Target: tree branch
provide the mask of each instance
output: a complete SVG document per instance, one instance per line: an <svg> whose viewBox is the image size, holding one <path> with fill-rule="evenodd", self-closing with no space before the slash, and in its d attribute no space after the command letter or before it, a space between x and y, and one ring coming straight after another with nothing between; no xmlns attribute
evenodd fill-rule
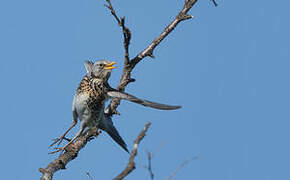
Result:
<svg viewBox="0 0 290 180"><path fill-rule="evenodd" d="M211 0L213 3L216 8L218 5L215 0Z"/></svg>
<svg viewBox="0 0 290 180"><path fill-rule="evenodd" d="M80 150L91 140L95 137L97 137L100 133L98 129L96 128L90 128L90 129L84 132L83 135L80 136L74 144L69 145L66 149L67 150L56 159L49 164L45 169L41 168L39 168L39 171L43 174L41 178L41 180L52 180L53 174L57 171L62 169L66 169L66 165L71 161L76 158Z"/></svg>
<svg viewBox="0 0 290 180"><path fill-rule="evenodd" d="M193 160L195 160L199 158L197 157L193 157L191 158L186 160L181 163L172 173L168 179L168 180L172 180L176 175L179 170L181 169L187 164Z"/></svg>
<svg viewBox="0 0 290 180"><path fill-rule="evenodd" d="M153 173L151 163L152 155L148 150L147 154L148 162L148 167L146 167L150 175L151 180L154 180L154 174Z"/></svg>
<svg viewBox="0 0 290 180"><path fill-rule="evenodd" d="M125 50L124 61L124 66L122 75L119 86L117 88L118 90L123 91L125 90L125 86L129 84L130 82L134 82L136 80L131 78L130 77L130 72L128 68L130 67L129 47L131 38L131 33L130 29L125 26L125 19L124 17L120 18L117 16L115 11L112 5L110 0L106 0L107 4L104 5L109 9L116 20L119 26L122 27L123 37L123 45ZM116 98L113 98L109 106L106 108L105 112L111 116L114 114L119 114L116 110L120 103L120 99Z"/></svg>
<svg viewBox="0 0 290 180"><path fill-rule="evenodd" d="M90 180L94 180L93 179L89 172L87 171L86 173Z"/></svg>
<svg viewBox="0 0 290 180"><path fill-rule="evenodd" d="M143 59L148 56L152 58L154 58L153 52L155 48L159 45L161 41L169 35L175 28L179 23L185 20L192 18L193 16L187 14L189 10L193 7L197 0L186 0L182 9L171 23L164 29L162 33L149 44L146 48L133 58L134 59L129 60L129 54L128 49L130 42L131 35L130 31L125 25L125 21L120 20L116 14L114 9L111 4L110 0L106 0L108 4L104 5L110 9L112 14L115 18L120 26L121 26L123 30L124 40L125 56L123 72L117 89L121 91L124 91L126 86L131 82L133 82L136 80L131 78L131 73L132 71L139 62ZM109 105L106 109L106 113L107 113L111 116L114 114L119 114L116 110L120 103L120 99L116 98L115 98L113 99L112 99Z"/></svg>
<svg viewBox="0 0 290 180"><path fill-rule="evenodd" d="M137 155L137 152L138 146L141 141L145 136L147 131L151 124L149 121L145 126L144 128L138 136L134 142L134 145L130 156L129 161L126 167L119 175L114 178L114 180L121 180L125 177L135 169L135 164L134 160Z"/></svg>
<svg viewBox="0 0 290 180"><path fill-rule="evenodd" d="M182 9L175 18L164 30L161 34L157 37L142 51L130 60L129 53L129 48L131 37L131 31L125 25L125 18L119 18L116 13L110 1L111 0L106 0L107 4L105 6L109 9L116 20L118 24L122 29L124 39L123 44L125 50L124 61L124 66L120 82L117 89L124 92L126 86L131 82L135 82L135 79L131 78L131 72L139 62L143 59L148 56L154 58L153 53L154 49L159 45L162 40L170 34L179 23L185 20L192 18L192 16L187 14L187 13L193 6L198 0L185 0L185 3ZM66 151L48 165L45 169L39 167L39 171L43 174L40 180L51 180L55 172L62 169L65 169L65 167L69 162L77 157L79 151L94 137L98 136L99 132L97 128L91 128L81 135L74 144L72 144L66 148ZM150 123L147 123L144 129L137 138L134 143L134 147L131 153L127 167L115 178L117 180L122 179L135 169L135 164L134 159L137 154L137 149L140 142L144 137L146 132L150 125ZM118 114L117 110L116 110L120 103L120 99L114 98L110 103L105 112L111 116L114 114Z"/></svg>
<svg viewBox="0 0 290 180"><path fill-rule="evenodd" d="M123 41L125 50L125 56L124 65L130 64L129 63L129 50L128 50L131 38L131 33L129 29L125 26L125 19L124 17L120 18L117 15L112 5L110 0L106 0L106 1L108 4L103 5L106 7L110 10L112 15L113 15L117 22L120 27L122 27L123 33L124 43Z"/></svg>

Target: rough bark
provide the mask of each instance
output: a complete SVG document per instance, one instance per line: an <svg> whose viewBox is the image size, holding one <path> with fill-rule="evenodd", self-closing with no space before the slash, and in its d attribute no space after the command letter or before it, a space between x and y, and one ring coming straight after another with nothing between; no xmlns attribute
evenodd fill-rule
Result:
<svg viewBox="0 0 290 180"><path fill-rule="evenodd" d="M68 146L66 151L53 161L45 168L39 168L39 171L44 174L42 174L41 180L52 180L54 173L59 170L66 169L66 165L71 161L77 157L80 150L85 147L86 144L95 137L97 137L100 133L97 128L92 128L84 132L83 135L79 137L75 143Z"/></svg>

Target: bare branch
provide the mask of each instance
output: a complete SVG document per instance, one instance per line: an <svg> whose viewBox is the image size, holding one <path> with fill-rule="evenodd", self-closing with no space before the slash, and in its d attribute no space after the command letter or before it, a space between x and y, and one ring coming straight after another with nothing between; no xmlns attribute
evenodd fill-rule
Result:
<svg viewBox="0 0 290 180"><path fill-rule="evenodd" d="M154 180L154 174L152 168L152 163L151 163L154 156L156 156L156 154L158 154L160 150L161 150L165 143L165 141L163 141L156 150L152 152L151 150L151 152L147 150L147 153L148 165L144 165L143 167L147 169L149 173L151 180Z"/></svg>
<svg viewBox="0 0 290 180"><path fill-rule="evenodd" d="M109 4L104 4L104 6L108 8L111 12L111 13L114 17L118 23L119 27L121 24L121 22L119 18L116 14L115 10L114 10L110 1L111 0L107 0L105 1Z"/></svg>
<svg viewBox="0 0 290 180"><path fill-rule="evenodd" d="M218 5L215 0L211 0L215 6L216 8Z"/></svg>
<svg viewBox="0 0 290 180"><path fill-rule="evenodd" d="M109 3L104 5L110 10L112 15L113 15L117 22L120 27L122 27L123 34L124 40L123 44L124 42L125 55L124 64L125 66L129 64L129 50L128 50L131 38L131 33L129 29L125 25L125 17L119 18L116 13L116 12L113 7L110 0L106 0L107 3Z"/></svg>
<svg viewBox="0 0 290 180"><path fill-rule="evenodd" d="M86 173L88 176L90 180L94 180L93 179L89 172L87 171Z"/></svg>
<svg viewBox="0 0 290 180"><path fill-rule="evenodd" d="M185 20L192 18L192 16L187 14L187 13L193 6L198 0L185 0L185 3L182 9L175 18L164 30L161 34L157 37L142 51L130 60L129 53L129 48L131 37L131 33L129 29L125 25L125 18L119 18L116 13L110 1L111 0L106 0L107 4L105 5L111 12L118 24L122 29L124 39L123 43L125 51L124 60L124 66L120 82L117 89L124 92L126 86L131 82L135 82L135 79L131 78L131 72L140 61L144 58L148 56L154 58L153 53L154 49L159 45L162 40L170 34L179 23ZM51 180L55 172L62 169L65 169L65 167L69 162L77 157L79 151L86 145L88 141L95 137L99 135L97 128L91 128L84 133L78 139L75 143L67 147L67 150L56 159L52 162L44 169L40 167L39 171L43 173L41 180ZM117 180L122 179L135 169L135 164L134 159L137 154L137 149L140 142L144 137L151 123L147 123L143 131L139 135L135 141L133 149L130 156L128 165L115 179ZM120 103L120 99L114 98L109 105L105 111L111 116L114 114L118 114L117 110L116 110Z"/></svg>
<svg viewBox="0 0 290 180"><path fill-rule="evenodd" d="M198 159L198 157L194 156L196 157L193 157L189 159L186 160L179 165L172 173L168 179L168 180L172 180L176 175L178 171L184 167L185 165L194 160Z"/></svg>
<svg viewBox="0 0 290 180"><path fill-rule="evenodd" d="M145 136L147 131L151 124L149 121L145 126L143 130L140 133L134 142L133 149L132 149L128 164L127 165L125 169L117 176L113 179L116 180L121 180L125 177L135 169L135 164L134 160L137 155L137 152L138 146L141 141Z"/></svg>
<svg viewBox="0 0 290 180"><path fill-rule="evenodd" d="M148 150L147 154L148 160L148 167L145 168L147 168L150 175L151 180L154 180L154 174L153 173L151 163L152 155Z"/></svg>
<svg viewBox="0 0 290 180"><path fill-rule="evenodd" d="M131 73L135 66L144 58L148 56L152 58L154 58L153 52L155 48L159 45L161 41L171 33L179 23L185 20L192 18L193 16L187 14L187 13L194 5L197 1L198 0L186 0L184 5L182 9L171 23L164 29L162 33L149 44L146 48L133 58L134 59L129 60L129 56L128 47L130 42L131 34L129 29L125 26L125 22L123 22L123 24L121 19L121 24L123 31L124 36L125 58L123 72L117 89L121 91L124 91L126 86L131 82L133 82L131 77ZM114 98L110 103L106 110L111 117L114 114L118 114L117 110L116 110L120 103L120 99L116 98ZM111 12L116 19L118 19L110 1L111 0L106 0L108 3L107 7L111 10ZM124 30L128 30L129 33L125 33L126 31ZM130 37L126 39L127 35L128 36Z"/></svg>
<svg viewBox="0 0 290 180"><path fill-rule="evenodd" d="M164 30L158 37L154 39L150 45L141 52L134 58L131 61L132 66L134 66L138 63L145 57L147 56L154 57L153 54L154 49L158 46L163 39L168 36L170 32L172 32L179 23L185 20L192 18L193 16L187 14L187 13L193 6L197 1L198 0L186 0L183 8L176 17Z"/></svg>
<svg viewBox="0 0 290 180"><path fill-rule="evenodd" d="M88 130L79 137L75 143L67 147L67 150L56 159L49 164L45 169L41 168L39 168L39 171L43 174L41 178L41 180L51 180L55 172L62 169L66 169L66 165L71 161L76 158L80 150L91 140L95 137L97 137L100 133L97 128L91 128Z"/></svg>
<svg viewBox="0 0 290 180"><path fill-rule="evenodd" d="M125 19L124 17L120 18L117 16L115 11L110 1L111 0L106 0L108 4L104 6L106 6L110 10L112 15L114 16L117 21L119 26L122 27L123 37L123 45L125 50L124 61L124 66L122 75L119 86L117 88L118 90L123 91L124 91L126 86L131 82L133 82L136 80L131 78L130 77L130 72L128 68L130 67L129 47L131 38L131 33L130 29L125 26ZM114 114L118 114L120 113L116 110L120 103L120 99L116 98L113 98L111 102L106 109L106 113L110 115L111 116Z"/></svg>

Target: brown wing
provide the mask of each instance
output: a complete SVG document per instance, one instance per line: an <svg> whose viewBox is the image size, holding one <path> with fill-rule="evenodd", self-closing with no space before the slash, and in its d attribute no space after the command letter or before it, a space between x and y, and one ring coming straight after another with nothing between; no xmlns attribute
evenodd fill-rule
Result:
<svg viewBox="0 0 290 180"><path fill-rule="evenodd" d="M146 100L142 99L140 99L134 96L127 93L116 91L110 91L106 93L110 96L110 97L115 98L125 99L135 103L140 104L144 106L145 106L157 109L166 110L173 110L181 108L181 106L177 106L162 104Z"/></svg>

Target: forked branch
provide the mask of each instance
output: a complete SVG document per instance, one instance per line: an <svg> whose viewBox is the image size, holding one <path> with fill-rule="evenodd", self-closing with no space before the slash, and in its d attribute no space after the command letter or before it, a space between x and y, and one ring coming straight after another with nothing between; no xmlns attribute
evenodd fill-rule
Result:
<svg viewBox="0 0 290 180"><path fill-rule="evenodd" d="M144 128L138 136L134 142L133 149L132 149L128 164L127 165L125 169L117 176L113 179L116 180L121 180L125 177L135 169L135 164L134 160L137 155L137 152L138 146L141 141L145 136L147 131L151 124L150 122L146 123L146 124Z"/></svg>
<svg viewBox="0 0 290 180"><path fill-rule="evenodd" d="M154 59L153 53L154 49L160 44L162 40L170 34L180 22L192 18L193 16L187 14L189 10L193 7L197 0L185 0L184 6L172 22L165 28L161 34L157 37L143 50L134 57L135 58L130 59L129 54L129 48L131 37L131 31L125 25L125 18L119 18L116 13L110 1L111 0L106 0L107 4L105 6L109 9L116 20L118 24L122 29L124 39L123 43L125 51L124 60L124 66L120 82L117 89L124 92L126 86L131 82L135 82L135 79L131 78L131 72L139 62L143 59L148 56ZM65 169L65 167L69 162L77 157L78 153L87 143L91 139L99 134L98 130L95 128L93 128L88 130L79 137L77 141L66 149L67 151L62 154L56 159L48 165L45 169L41 168L38 170L43 173L41 179L42 180L51 180L55 172L61 169ZM128 165L115 179L122 179L135 169L135 165L134 160L135 156L136 158L138 145L144 137L146 132L150 125L150 123L147 123L143 131L139 135L134 143L134 147L131 153ZM120 99L114 98L110 103L105 112L111 116L114 114L119 114L116 110L120 103Z"/></svg>
<svg viewBox="0 0 290 180"><path fill-rule="evenodd" d="M115 18L117 21L118 25L122 27L124 38L124 43L125 53L123 73L122 74L119 85L118 85L117 89L121 91L124 91L126 86L131 82L133 82L136 80L131 78L131 73L135 66L143 59L148 56L152 58L154 58L153 52L156 47L160 44L162 40L168 36L175 28L179 23L185 20L192 18L193 16L187 14L189 10L193 7L197 0L186 0L182 9L181 10L172 22L165 28L161 34L157 37L142 51L133 58L134 59L128 60L130 59L128 49L130 42L131 37L131 33L129 29L125 26L125 22L124 18L120 18L117 16L115 11L110 1L111 0L106 0L108 4L104 5L111 11L111 13ZM114 114L119 114L116 110L120 103L120 99L116 98L114 98L106 109L106 113L107 113L111 116Z"/></svg>

